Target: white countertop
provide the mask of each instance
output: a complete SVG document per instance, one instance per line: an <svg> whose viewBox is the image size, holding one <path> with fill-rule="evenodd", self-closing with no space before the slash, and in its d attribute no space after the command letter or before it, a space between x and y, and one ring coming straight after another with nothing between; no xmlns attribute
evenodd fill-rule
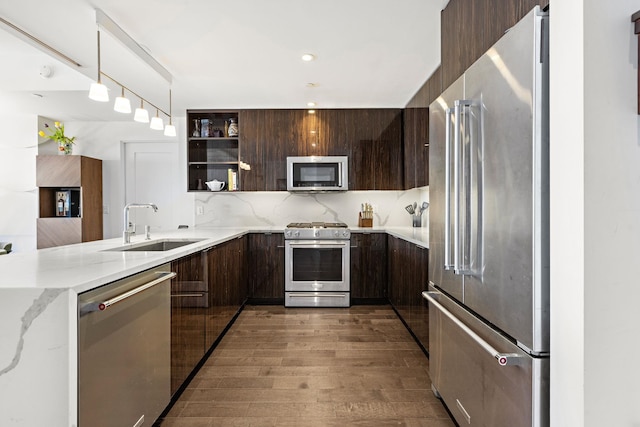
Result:
<svg viewBox="0 0 640 427"><path fill-rule="evenodd" d="M152 241L166 238L177 239L204 239L199 242L163 252L121 252L108 250L124 246L120 237L116 238L38 250L30 253L14 253L0 257L0 289L67 289L80 293L184 256L251 232L282 232L285 227L263 227L223 228L215 228L199 227L152 234ZM371 228L351 227L352 232L385 232L424 247L428 247L428 228L396 227L375 227ZM144 235L132 237L130 246L144 242Z"/></svg>

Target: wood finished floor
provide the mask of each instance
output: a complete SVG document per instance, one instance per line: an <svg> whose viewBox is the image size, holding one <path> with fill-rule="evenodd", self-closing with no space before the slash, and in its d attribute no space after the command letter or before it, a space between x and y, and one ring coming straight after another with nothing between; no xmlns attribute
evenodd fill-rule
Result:
<svg viewBox="0 0 640 427"><path fill-rule="evenodd" d="M442 404L431 392L427 359L390 306L357 306L347 309L294 309L277 306L247 306L162 422L161 427L259 426L376 426L425 426L434 427L455 426Z"/></svg>

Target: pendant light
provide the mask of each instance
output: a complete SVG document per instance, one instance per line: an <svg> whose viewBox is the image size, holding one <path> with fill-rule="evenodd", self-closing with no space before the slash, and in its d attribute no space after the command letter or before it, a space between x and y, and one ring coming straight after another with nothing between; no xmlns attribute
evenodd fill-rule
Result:
<svg viewBox="0 0 640 427"><path fill-rule="evenodd" d="M151 119L150 128L154 130L163 130L164 128L163 120L159 116L159 111L160 110L156 109L156 116L155 116Z"/></svg>
<svg viewBox="0 0 640 427"><path fill-rule="evenodd" d="M165 136L174 137L176 136L176 129L174 125L172 123L172 92L170 88L169 93L169 124L166 125L164 130L164 134Z"/></svg>
<svg viewBox="0 0 640 427"><path fill-rule="evenodd" d="M127 114L131 113L131 104L128 98L125 97L124 92L124 86L122 86L122 89L121 96L115 98L114 111Z"/></svg>
<svg viewBox="0 0 640 427"><path fill-rule="evenodd" d="M98 61L97 65L98 69L97 77L97 81L90 86L89 98L96 101L103 102L109 102L108 88L101 82L101 66L100 62L101 58L100 49L100 29L97 32L97 43Z"/></svg>
<svg viewBox="0 0 640 427"><path fill-rule="evenodd" d="M149 123L149 116L148 112L143 106L143 100L141 97L140 103L140 107L135 109L134 120L135 121L143 123Z"/></svg>

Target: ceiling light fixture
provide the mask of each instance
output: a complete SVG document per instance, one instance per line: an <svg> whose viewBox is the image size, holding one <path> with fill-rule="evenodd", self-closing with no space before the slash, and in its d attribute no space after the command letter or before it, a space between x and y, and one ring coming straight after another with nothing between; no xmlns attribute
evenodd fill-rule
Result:
<svg viewBox="0 0 640 427"><path fill-rule="evenodd" d="M309 109L308 112L310 114L315 114L315 110L311 109Z"/></svg>
<svg viewBox="0 0 640 427"><path fill-rule="evenodd" d="M127 114L130 114L132 110L131 109L131 104L128 98L125 97L124 90L124 86L122 86L122 90L121 95L122 96L116 97L114 105L114 111Z"/></svg>
<svg viewBox="0 0 640 427"><path fill-rule="evenodd" d="M312 61L316 58L315 55L314 55L310 53L306 53L302 55L301 58L303 61L308 62Z"/></svg>
<svg viewBox="0 0 640 427"><path fill-rule="evenodd" d="M159 111L160 110L156 109L156 116L154 116L151 120L150 124L150 128L154 130L163 130L164 128L163 120L159 116Z"/></svg>
<svg viewBox="0 0 640 427"><path fill-rule="evenodd" d="M144 110L143 101L144 101L141 97L140 102L140 107L135 109L134 120L135 121L142 123L149 123L149 116L148 112L145 108Z"/></svg>
<svg viewBox="0 0 640 427"><path fill-rule="evenodd" d="M101 82L101 63L100 40L100 30L97 30L97 59L98 57L97 67L98 71L97 76L97 81L91 84L89 94L89 98L96 101L103 102L109 102L108 90L106 86Z"/></svg>
<svg viewBox="0 0 640 427"><path fill-rule="evenodd" d="M172 93L170 88L169 93L169 124L166 125L164 130L164 134L165 136L174 137L176 136L176 129L174 125L172 123Z"/></svg>

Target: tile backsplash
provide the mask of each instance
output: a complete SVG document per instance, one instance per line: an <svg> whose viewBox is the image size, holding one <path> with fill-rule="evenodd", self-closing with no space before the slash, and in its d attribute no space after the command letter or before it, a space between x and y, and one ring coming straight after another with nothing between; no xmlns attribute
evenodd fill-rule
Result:
<svg viewBox="0 0 640 427"><path fill-rule="evenodd" d="M352 191L337 193L300 193L278 192L211 192L195 194L195 226L225 227L244 226L281 226L293 222L309 222L314 221L343 222L352 227L357 226L362 203L372 204L374 211L373 226L393 227L412 226L412 217L404 207L415 202L419 205L429 201L428 186L404 191ZM422 219L422 228L428 225L428 208Z"/></svg>

